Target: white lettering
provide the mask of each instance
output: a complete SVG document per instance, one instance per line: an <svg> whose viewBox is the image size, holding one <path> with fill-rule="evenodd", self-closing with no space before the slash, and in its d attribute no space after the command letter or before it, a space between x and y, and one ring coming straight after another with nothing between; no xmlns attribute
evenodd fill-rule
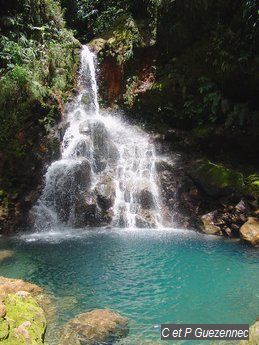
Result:
<svg viewBox="0 0 259 345"><path fill-rule="evenodd" d="M167 338L169 337L169 330L170 332L169 328L164 328L162 331L162 337ZM164 332L167 331L168 333L166 336Z"/></svg>

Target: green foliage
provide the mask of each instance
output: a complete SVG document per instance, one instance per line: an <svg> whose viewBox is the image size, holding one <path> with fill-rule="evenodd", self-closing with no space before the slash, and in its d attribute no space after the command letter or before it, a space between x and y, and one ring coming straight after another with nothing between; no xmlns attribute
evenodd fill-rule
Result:
<svg viewBox="0 0 259 345"><path fill-rule="evenodd" d="M215 83L212 82L207 78L202 77L199 81L200 85L199 90L200 97L189 96L187 100L184 103L184 116L193 120L198 126L208 123L224 123L225 126L229 128L241 128L255 126L259 126L259 113L250 109L247 103L232 103L225 99Z"/></svg>
<svg viewBox="0 0 259 345"><path fill-rule="evenodd" d="M133 77L127 79L126 90L126 91L123 97L124 97L124 103L129 106L132 107L134 103L135 94L134 93L136 86L137 88L138 82L138 78L137 76L133 76Z"/></svg>
<svg viewBox="0 0 259 345"><path fill-rule="evenodd" d="M65 11L65 17L68 24L71 28L75 29L78 37L85 40L89 41L95 36L110 30L121 16L125 16L133 17L134 20L143 19L147 20L148 24L151 28L151 31L155 31L159 7L162 1L160 0L109 0L108 2L104 0L61 0L61 4Z"/></svg>
<svg viewBox="0 0 259 345"><path fill-rule="evenodd" d="M30 169L29 165L34 163L28 157L33 153L41 135L45 134L57 120L59 112L57 110L73 88L78 64L77 54L73 52L79 46L70 31L65 28L61 10L57 2L53 0L42 0L34 1L26 0L22 2L6 2L3 9L3 15L0 19L0 27L2 34L0 38L0 150L4 166L0 182L3 187L9 189L14 188L14 181L18 181L19 187L22 188L22 181L26 180L26 174L22 169Z"/></svg>
<svg viewBox="0 0 259 345"><path fill-rule="evenodd" d="M253 195L258 198L259 198L259 176L258 172L247 177L246 182L248 186L248 189L251 193Z"/></svg>
<svg viewBox="0 0 259 345"><path fill-rule="evenodd" d="M92 41L93 46L98 45L101 40L102 49L99 54L100 60L104 57L110 56L117 60L117 65L124 65L126 61L129 61L133 56L135 48L144 46L145 44L143 38L137 25L133 18L129 16L122 16L116 21L109 34L109 38L105 40L106 39L97 39Z"/></svg>
<svg viewBox="0 0 259 345"><path fill-rule="evenodd" d="M116 6L108 6L107 9L102 12L96 19L95 24L93 29L93 33L96 34L104 32L107 30L109 30L119 17L125 13L123 9Z"/></svg>

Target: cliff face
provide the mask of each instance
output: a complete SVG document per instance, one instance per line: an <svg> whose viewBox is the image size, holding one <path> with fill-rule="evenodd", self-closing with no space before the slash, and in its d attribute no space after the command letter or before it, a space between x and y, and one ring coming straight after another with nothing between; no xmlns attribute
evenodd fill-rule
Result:
<svg viewBox="0 0 259 345"><path fill-rule="evenodd" d="M113 103L118 102L126 109L130 108L140 113L142 117L150 123L156 123L154 112L159 113L160 122L184 128L191 128L206 124L219 124L231 128L245 128L258 126L258 111L259 105L257 97L259 81L257 72L258 66L258 60L256 48L256 40L258 36L258 28L256 6L255 2L238 2L224 1L216 2L208 1L193 1L187 4L180 1L165 1L157 4L154 20L137 16L131 13L125 14L113 24L112 28L99 35L104 41L99 55L104 62L104 69L122 70L124 77L120 79L121 94L115 93L116 97L112 101L103 94L104 100ZM152 85L145 87L146 80L143 76L143 70L150 68L156 76L152 80ZM105 84L109 83L108 77L104 74ZM143 98L143 87L146 92Z"/></svg>
<svg viewBox="0 0 259 345"><path fill-rule="evenodd" d="M241 163L259 169L258 150L250 149L258 145L259 124L258 81L258 56L256 48L256 41L258 37L258 22L255 2L238 2L224 1L216 2L208 1L193 1L187 4L181 1L167 1L157 2L155 8L152 8L153 18L147 16L150 6L147 0L146 11L140 11L138 16L131 10L115 21L109 29L92 41L93 48L99 52L101 92L104 105L115 107L119 105L131 118L143 121L147 128L163 134L167 133L167 138L185 150L201 151L211 159L228 162L237 168ZM173 128L177 130L177 135L168 135L167 131Z"/></svg>
<svg viewBox="0 0 259 345"><path fill-rule="evenodd" d="M258 159L259 135L259 106L257 98L259 81L255 71L258 67L258 59L255 44L258 32L255 2L232 2L194 1L186 3L179 1L164 1L158 4L153 30L149 31L151 21L145 16L136 16L132 12L115 22L110 30L91 41L92 48L98 52L100 67L100 92L104 106L119 107L134 121L144 123L147 129L157 134L156 139L170 153L177 151L182 155L181 165L169 172L170 168L162 170L161 174L165 176L166 191L170 190L172 195L178 195L178 203L174 205L176 213L184 215L178 222L181 226L189 227L193 224L205 231L211 224L216 226L216 233L228 236L239 236L239 228L258 209L258 177L259 163ZM221 195L211 195L208 191L220 181L224 184L235 183L233 176L242 176L242 188L235 188ZM201 176L189 172L201 168L209 187L200 182ZM208 164L198 163L200 158L209 159ZM240 211L238 206L242 199L246 206ZM211 174L217 166L217 177ZM178 179L174 187L175 173ZM226 174L229 170L234 172L230 175Z"/></svg>
<svg viewBox="0 0 259 345"><path fill-rule="evenodd" d="M41 0L34 2L28 0L23 2L17 1L4 2L1 6L2 13L0 20L1 35L0 42L1 51L0 58L0 126L1 135L0 144L0 199L1 203L0 214L0 231L11 231L24 218L24 214L34 201L37 193L31 193L40 182L45 162L58 155L59 138L55 136L54 127L63 115L63 105L75 87L76 76L78 65L78 53L79 43L65 27L60 8L56 2L51 0Z"/></svg>

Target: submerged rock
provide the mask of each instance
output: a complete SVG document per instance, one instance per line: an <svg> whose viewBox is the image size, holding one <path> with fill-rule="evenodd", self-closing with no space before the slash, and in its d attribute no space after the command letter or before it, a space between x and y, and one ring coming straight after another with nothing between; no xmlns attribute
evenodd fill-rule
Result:
<svg viewBox="0 0 259 345"><path fill-rule="evenodd" d="M242 240L251 244L254 246L259 246L259 219L258 219L254 217L249 217L247 222L240 228L240 237Z"/></svg>
<svg viewBox="0 0 259 345"><path fill-rule="evenodd" d="M12 257L14 253L13 251L9 250L1 250L0 253L0 263L7 259Z"/></svg>
<svg viewBox="0 0 259 345"><path fill-rule="evenodd" d="M79 315L67 323L64 327L61 332L61 336L59 341L59 345L95 345L108 342L110 344L118 339L127 335L129 330L128 327L128 319L122 316L117 313L107 309L97 309L92 311Z"/></svg>

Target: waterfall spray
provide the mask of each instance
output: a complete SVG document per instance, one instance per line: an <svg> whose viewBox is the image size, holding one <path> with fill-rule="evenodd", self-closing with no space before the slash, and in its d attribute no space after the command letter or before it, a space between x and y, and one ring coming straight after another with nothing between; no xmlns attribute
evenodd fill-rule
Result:
<svg viewBox="0 0 259 345"><path fill-rule="evenodd" d="M124 122L119 116L105 112L100 112L98 100L98 91L95 67L95 56L87 46L83 46L81 54L81 66L79 76L79 94L74 103L70 106L70 110L67 114L67 128L61 146L61 158L50 165L45 177L45 185L42 195L33 209L35 220L35 226L40 230L53 229L59 224L82 227L87 226L100 226L111 225L115 227L156 227L162 224L161 207L156 172L156 155L154 146L145 132Z"/></svg>

